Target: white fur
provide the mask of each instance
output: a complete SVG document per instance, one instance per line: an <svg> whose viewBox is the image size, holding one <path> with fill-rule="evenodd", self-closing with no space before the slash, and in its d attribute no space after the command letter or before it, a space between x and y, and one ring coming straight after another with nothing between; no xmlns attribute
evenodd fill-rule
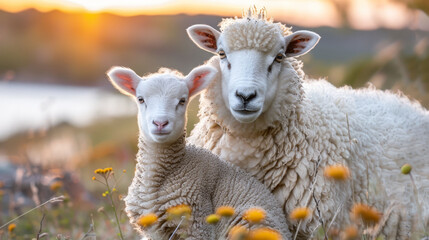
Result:
<svg viewBox="0 0 429 240"><path fill-rule="evenodd" d="M336 88L324 80L305 80L301 62L290 56L299 56L311 50L319 39L318 35L307 31L292 33L285 27L252 13L241 18L223 20L220 33L212 36L216 39L216 48L211 51L225 50L226 58L213 57L208 64L221 71L200 99L199 121L189 138L190 142L208 149L222 158L244 169L268 186L282 204L287 216L295 207L306 205L309 198L309 206L316 212L316 203L311 196L311 186L314 181L314 196L318 201L322 220L329 223L340 207L336 221L339 226L349 223L348 213L353 202L361 202L373 205L382 211L391 210L380 230L388 239L405 239L421 225L413 223L417 209L408 176L399 174L401 165L408 162L414 166L413 172L419 189L420 202L423 206L422 215L427 218L429 214L428 207L429 179L429 113L419 105L403 96L370 88L359 90L347 88ZM333 164L346 164L351 170L351 179L343 183L332 182L323 177L323 167ZM259 93L257 97L247 104L260 111L241 114L234 109L241 105L232 92L236 90ZM301 226L300 236L306 240L319 224L318 217L315 213L312 218ZM284 50L287 57L280 64L274 61L275 55ZM289 48L292 39L298 40L301 36L308 41L297 41ZM289 221L289 225L295 232L297 224ZM201 47L205 43L192 39Z"/></svg>
<svg viewBox="0 0 429 240"><path fill-rule="evenodd" d="M204 66L194 69L188 76L184 77L180 74L165 69L160 73L152 74L146 77L140 78L131 70L117 67L108 72L109 77L114 85L122 92L136 98L139 108L138 116L140 129L139 150L135 175L125 200L126 210L131 222L142 235L154 239L168 239L178 223L174 221L167 221L165 210L176 205L185 204L192 208L192 215L189 228L181 227L177 235L187 234L186 239L226 239L229 229L236 224L249 225L242 218L243 211L251 207L261 207L268 213L262 225L272 228L280 232L284 239L290 239L291 235L286 224L285 216L282 211L278 202L266 187L247 173L231 164L220 161L218 157L204 149L193 146L186 146L184 132L188 99L204 89L217 72L212 67ZM205 223L205 217L215 212L216 208L224 205L235 207L236 215L227 219L223 219L215 226ZM159 219L155 226L145 229L136 224L139 217L149 213L155 213ZM161 126L153 123L157 121L165 123ZM139 101L140 96L144 98L144 102ZM257 225L249 226L254 229Z"/></svg>

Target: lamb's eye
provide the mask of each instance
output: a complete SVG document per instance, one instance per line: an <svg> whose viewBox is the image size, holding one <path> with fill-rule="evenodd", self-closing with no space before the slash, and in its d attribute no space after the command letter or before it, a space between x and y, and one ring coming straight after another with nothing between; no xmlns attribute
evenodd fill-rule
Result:
<svg viewBox="0 0 429 240"><path fill-rule="evenodd" d="M226 56L225 52L223 50L219 50L221 51L218 51L218 54L221 59L225 58Z"/></svg>
<svg viewBox="0 0 429 240"><path fill-rule="evenodd" d="M143 97L139 96L138 99L139 103L141 104L145 102Z"/></svg>
<svg viewBox="0 0 429 240"><path fill-rule="evenodd" d="M186 99L185 98L181 98L179 101L180 106L181 105L185 105L186 101Z"/></svg>
<svg viewBox="0 0 429 240"><path fill-rule="evenodd" d="M284 58L286 56L282 53L281 53L277 54L277 56L275 57L275 61L280 63Z"/></svg>

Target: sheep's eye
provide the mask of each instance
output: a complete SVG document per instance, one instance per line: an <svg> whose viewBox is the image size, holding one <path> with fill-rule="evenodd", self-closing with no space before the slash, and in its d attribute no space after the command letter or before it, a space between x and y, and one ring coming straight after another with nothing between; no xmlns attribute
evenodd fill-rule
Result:
<svg viewBox="0 0 429 240"><path fill-rule="evenodd" d="M186 99L185 98L181 98L179 101L180 106L181 105L184 105L186 103Z"/></svg>
<svg viewBox="0 0 429 240"><path fill-rule="evenodd" d="M139 103L141 104L145 102L143 97L139 96L138 99Z"/></svg>
<svg viewBox="0 0 429 240"><path fill-rule="evenodd" d="M277 56L275 57L275 61L280 63L284 58L286 56L282 53L281 53L277 54Z"/></svg>
<svg viewBox="0 0 429 240"><path fill-rule="evenodd" d="M218 54L221 59L224 59L226 56L225 52L222 50L218 51Z"/></svg>

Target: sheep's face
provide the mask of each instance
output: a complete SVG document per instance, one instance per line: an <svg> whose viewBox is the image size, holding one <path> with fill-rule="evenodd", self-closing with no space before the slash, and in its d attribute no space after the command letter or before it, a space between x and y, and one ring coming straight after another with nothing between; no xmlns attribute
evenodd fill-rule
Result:
<svg viewBox="0 0 429 240"><path fill-rule="evenodd" d="M238 19L226 26L221 33L209 26L205 25L194 25L187 29L189 37L201 48L207 51L218 54L220 59L220 63L222 91L222 96L226 107L237 121L244 123L254 122L258 117L269 109L276 95L280 79L279 76L286 64L282 64L285 58L299 56L304 54L311 50L317 43L320 37L315 33L308 31L298 31L283 37L284 30L277 24L258 19Z"/></svg>
<svg viewBox="0 0 429 240"><path fill-rule="evenodd" d="M135 74L132 70L118 67L113 68L107 73L114 86L118 88L121 92L134 98L138 106L138 120L140 131L143 135L146 141L157 143L171 143L175 141L183 135L186 121L186 109L190 98L205 88L214 76L217 71L210 67L205 66L196 68L186 77L177 74L173 74L173 71L164 69L159 73L152 74L142 78Z"/></svg>
<svg viewBox="0 0 429 240"><path fill-rule="evenodd" d="M189 91L185 82L173 75L167 74L156 74L140 82L136 90L136 100L138 107L138 119L140 131L143 133L147 140L159 143L173 142L183 134L186 109L189 96Z"/></svg>
<svg viewBox="0 0 429 240"><path fill-rule="evenodd" d="M275 95L279 79L278 77L281 65L281 61L284 56L281 43L269 52L264 52L254 49L231 50L221 36L218 47L218 53L220 53L220 66L222 78L222 93L225 105L230 111L236 120L244 123L253 122L265 111L270 107Z"/></svg>

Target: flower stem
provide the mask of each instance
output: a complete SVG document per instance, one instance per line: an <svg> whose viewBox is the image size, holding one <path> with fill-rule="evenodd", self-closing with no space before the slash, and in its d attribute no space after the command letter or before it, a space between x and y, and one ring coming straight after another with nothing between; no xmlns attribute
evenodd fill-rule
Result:
<svg viewBox="0 0 429 240"><path fill-rule="evenodd" d="M49 203L60 202L62 202L64 200L64 196L60 195L62 196L52 198L42 204L39 205L31 209L15 218L11 220L4 224L5 225L0 226L0 230L1 229L5 227L9 224L17 220L23 216L33 211L34 210L39 208Z"/></svg>
<svg viewBox="0 0 429 240"><path fill-rule="evenodd" d="M182 216L180 221L178 225L174 231L173 232L169 239L170 240L171 240L180 226L183 221L185 217L186 216Z"/></svg>
<svg viewBox="0 0 429 240"><path fill-rule="evenodd" d="M414 196L415 196L415 200L417 207L417 214L421 223L424 230L424 223L422 215L422 211L420 202L418 192L418 190L413 177L412 173L410 172L409 174L413 188Z"/></svg>
<svg viewBox="0 0 429 240"><path fill-rule="evenodd" d="M124 240L120 225L119 219L117 215L116 209L112 196L112 192L109 185L107 178L106 179L106 184L109 194L108 193L109 197L109 198L111 202L112 207L114 211L114 213L116 220L119 232L120 238L123 240Z"/></svg>

